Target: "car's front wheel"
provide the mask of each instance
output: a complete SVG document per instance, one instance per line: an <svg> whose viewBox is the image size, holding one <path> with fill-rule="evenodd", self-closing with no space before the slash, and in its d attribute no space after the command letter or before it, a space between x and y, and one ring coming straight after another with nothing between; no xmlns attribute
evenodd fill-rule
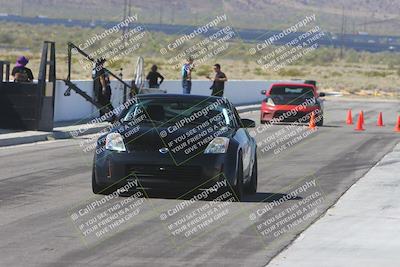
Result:
<svg viewBox="0 0 400 267"><path fill-rule="evenodd" d="M253 166L251 178L248 184L247 184L245 189L246 193L253 194L254 194L257 192L258 174L257 157L258 156L255 156L255 160Z"/></svg>
<svg viewBox="0 0 400 267"><path fill-rule="evenodd" d="M92 190L94 194L100 194L100 192L104 189L102 188L97 184L95 176L95 169L93 165L92 174Z"/></svg>
<svg viewBox="0 0 400 267"><path fill-rule="evenodd" d="M241 201L243 197L244 193L243 192L243 166L242 157L240 154L238 161L238 165L236 177L236 184L233 189L237 199L237 201Z"/></svg>
<svg viewBox="0 0 400 267"><path fill-rule="evenodd" d="M316 126L323 126L323 116L320 116L318 121L316 122Z"/></svg>
<svg viewBox="0 0 400 267"><path fill-rule="evenodd" d="M98 184L96 180L95 168L93 165L92 174L92 190L94 194L108 195L113 193L117 188L115 185L107 187L103 187Z"/></svg>

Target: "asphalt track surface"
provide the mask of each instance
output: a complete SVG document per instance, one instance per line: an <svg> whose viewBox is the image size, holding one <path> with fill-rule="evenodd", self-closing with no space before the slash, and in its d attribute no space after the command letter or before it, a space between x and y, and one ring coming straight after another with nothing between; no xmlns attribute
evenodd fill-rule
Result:
<svg viewBox="0 0 400 267"><path fill-rule="evenodd" d="M93 195L91 191L91 166L92 154L82 152L78 140L59 140L4 148L0 148L0 266L203 266L264 266L299 234L336 202L339 197L400 141L400 135L393 132L395 118L400 111L399 102L333 101L326 101L325 125L295 142L281 151L275 150L288 140L280 139L279 146L267 150L265 140L280 131L279 139L302 126L288 129L288 125L276 125L266 128L256 128L256 138L259 144L258 157L259 172L258 191L256 195L246 196L243 202L229 203L214 215L214 221L189 237L174 234L160 218L160 214L182 202L175 200L176 196L151 193L148 198L143 198L141 212L109 235L88 239L79 230L71 217L79 205L103 197ZM345 126L346 111L350 107L354 113L364 109L366 132L355 132L353 126ZM301 187L306 189L294 198L288 199L262 214L265 207ZM378 111L383 111L386 126L382 128L374 127ZM185 213L202 207L210 201L198 201L185 208ZM248 112L240 116L258 120L259 112ZM106 205L111 205L129 197L119 197L109 201ZM261 230L268 229L258 226L264 221L269 230L263 234ZM216 217L223 211L227 214L221 220ZM309 132L302 128L298 135ZM316 186L310 186L314 180Z"/></svg>

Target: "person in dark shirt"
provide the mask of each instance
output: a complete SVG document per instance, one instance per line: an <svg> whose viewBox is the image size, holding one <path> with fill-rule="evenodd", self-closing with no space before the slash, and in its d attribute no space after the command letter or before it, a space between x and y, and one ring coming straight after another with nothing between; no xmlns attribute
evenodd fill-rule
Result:
<svg viewBox="0 0 400 267"><path fill-rule="evenodd" d="M25 56L21 56L17 59L16 64L11 73L14 78L14 82L33 82L34 77L33 76L32 71L28 68L26 66L30 60L25 57Z"/></svg>
<svg viewBox="0 0 400 267"><path fill-rule="evenodd" d="M95 94L98 103L102 105L102 109L99 109L100 117L111 111L114 109L111 103L111 93L110 78L108 73L104 67L105 59L101 57L96 63L92 74L94 82L94 86ZM113 117L108 119L111 121L114 119L114 114Z"/></svg>
<svg viewBox="0 0 400 267"><path fill-rule="evenodd" d="M224 92L224 85L227 80L227 78L225 74L221 71L221 67L220 64L215 64L213 68L215 73L215 77L213 79L208 76L206 77L209 79L214 82L210 88L212 91L212 96L217 96L222 97Z"/></svg>
<svg viewBox="0 0 400 267"><path fill-rule="evenodd" d="M151 68L151 70L148 74L146 78L146 80L148 80L150 89L151 88L159 88L163 81L164 81L164 77L158 72L157 73L158 67L155 65L154 64ZM158 82L158 79L160 79L160 82Z"/></svg>

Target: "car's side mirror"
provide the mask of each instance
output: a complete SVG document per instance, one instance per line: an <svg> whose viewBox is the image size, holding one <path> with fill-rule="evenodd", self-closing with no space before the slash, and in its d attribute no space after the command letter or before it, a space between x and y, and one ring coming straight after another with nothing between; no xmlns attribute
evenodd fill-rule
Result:
<svg viewBox="0 0 400 267"><path fill-rule="evenodd" d="M325 97L327 95L323 92L321 92L320 94L319 92L319 97Z"/></svg>
<svg viewBox="0 0 400 267"><path fill-rule="evenodd" d="M266 95L267 90L266 92L266 90L262 90L261 93L261 95Z"/></svg>
<svg viewBox="0 0 400 267"><path fill-rule="evenodd" d="M248 119L241 119L241 127L244 128L254 128L256 126L255 121Z"/></svg>

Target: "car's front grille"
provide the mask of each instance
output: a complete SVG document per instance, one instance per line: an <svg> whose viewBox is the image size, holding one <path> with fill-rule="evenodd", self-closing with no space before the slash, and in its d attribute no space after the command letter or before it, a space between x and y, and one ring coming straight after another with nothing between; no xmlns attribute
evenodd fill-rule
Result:
<svg viewBox="0 0 400 267"><path fill-rule="evenodd" d="M285 112L286 114L286 118L290 120L291 119L298 119L303 117L307 115L309 113L305 112L297 112L296 115L293 115L286 111L276 111L274 114L274 118L279 118L281 115L283 119Z"/></svg>
<svg viewBox="0 0 400 267"><path fill-rule="evenodd" d="M201 177L202 172L200 167L196 166L184 166L162 165L135 165L130 167L129 165L128 172L134 176L138 177L139 179L154 178L161 178L177 180L193 179L197 179Z"/></svg>

